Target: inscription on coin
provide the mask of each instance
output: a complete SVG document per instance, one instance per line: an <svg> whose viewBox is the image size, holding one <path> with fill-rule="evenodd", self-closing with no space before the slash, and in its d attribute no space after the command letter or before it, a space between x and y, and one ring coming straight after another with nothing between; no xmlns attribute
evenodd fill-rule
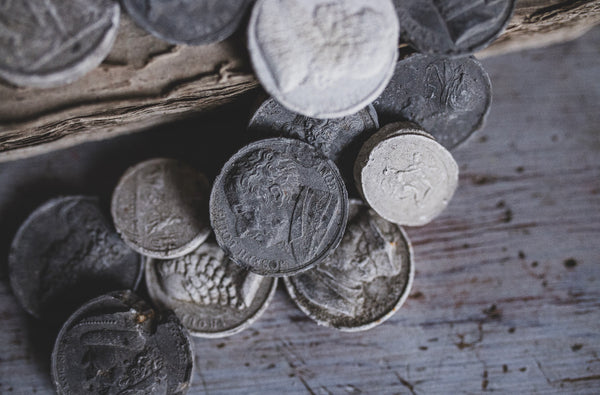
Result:
<svg viewBox="0 0 600 395"><path fill-rule="evenodd" d="M352 114L365 107L380 94L391 77L397 55L398 23L391 0L258 0L253 10L248 29L248 46L255 71L262 85L276 100L297 113L316 118L333 118Z"/></svg>
<svg viewBox="0 0 600 395"><path fill-rule="evenodd" d="M119 23L120 11L118 3L112 0L72 0L68 1L46 0L10 0L0 2L0 77L16 85L23 86L49 87L68 83L73 81L97 66L108 54L115 39Z"/></svg>
<svg viewBox="0 0 600 395"><path fill-rule="evenodd" d="M295 273L305 270L322 260L339 244L347 221L348 200L345 185L335 164L322 156L310 145L300 141L282 138L273 138L252 143L236 153L225 165L216 180L211 194L210 205L211 222L219 244L236 263L259 275L280 276Z"/></svg>
<svg viewBox="0 0 600 395"><path fill-rule="evenodd" d="M71 313L79 304L93 297L114 290L136 288L141 277L142 267L141 257L123 243L101 211L97 199L83 196L73 196L52 199L35 210L21 226L12 243L8 260L11 284L14 292L21 305L31 314L39 318L50 319L60 319Z"/></svg>
<svg viewBox="0 0 600 395"><path fill-rule="evenodd" d="M172 159L157 158L143 162L126 171L113 193L111 210L116 229L131 248L147 256L162 259L168 259L184 255L193 250L205 240L211 232L208 223L207 206L209 187L206 177L191 167Z"/></svg>
<svg viewBox="0 0 600 395"><path fill-rule="evenodd" d="M293 300L307 315L322 325L346 331L366 330L380 324L394 314L401 306L409 294L414 274L414 269L410 244L402 229L382 219L365 205L358 201L353 201L350 205L349 221L344 237L339 247L319 265L299 275L285 278L285 284Z"/></svg>

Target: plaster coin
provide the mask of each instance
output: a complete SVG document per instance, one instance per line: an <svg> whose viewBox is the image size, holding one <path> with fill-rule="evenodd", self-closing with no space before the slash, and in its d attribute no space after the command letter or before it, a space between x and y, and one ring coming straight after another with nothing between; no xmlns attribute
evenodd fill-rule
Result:
<svg viewBox="0 0 600 395"><path fill-rule="evenodd" d="M111 210L116 229L130 247L146 256L162 259L169 259L184 255L192 251L204 241L210 233L210 228L208 223L207 206L209 187L208 181L204 175L189 166L172 159L158 158L139 163L126 171L115 189L112 199Z"/></svg>
<svg viewBox="0 0 600 395"><path fill-rule="evenodd" d="M142 274L142 261L140 256L123 243L101 210L97 198L80 196L54 198L35 210L20 227L13 240L10 250L8 262L11 284L15 295L26 311L38 318L58 320L69 314L81 303L93 297L110 291L137 287Z"/></svg>
<svg viewBox="0 0 600 395"><path fill-rule="evenodd" d="M139 25L152 34L166 41L177 44L199 45L212 43L224 40L236 31L242 21L244 14L253 0L122 0L123 4L129 14Z"/></svg>
<svg viewBox="0 0 600 395"><path fill-rule="evenodd" d="M401 124L396 128L389 126L376 133L363 146L355 163L354 174L357 187L366 201L380 216L389 221L400 225L415 226L425 225L439 215L447 205L453 195L458 183L458 166L449 152L433 139L401 128L405 125Z"/></svg>
<svg viewBox="0 0 600 395"><path fill-rule="evenodd" d="M515 0L394 0L401 27L402 37L420 52L454 56L468 55L489 45L503 30L512 16Z"/></svg>
<svg viewBox="0 0 600 395"><path fill-rule="evenodd" d="M173 310L183 324L193 336L212 338L229 336L240 332L248 327L259 318L266 309L275 292L278 279L265 277L246 271L227 258L216 242L209 240L192 252L182 257L171 260L162 260L148 259L146 263L145 278L150 297L159 306Z"/></svg>
<svg viewBox="0 0 600 395"><path fill-rule="evenodd" d="M266 91L287 108L303 115L316 118L329 118L342 117L357 112L373 101L383 90L391 78L397 57L397 46L399 34L398 20L391 0L258 0L253 9L248 29L248 45L253 66L258 78Z"/></svg>
<svg viewBox="0 0 600 395"><path fill-rule="evenodd" d="M120 11L119 4L113 0L72 0L68 1L46 0L10 0L0 2L0 77L11 83L19 86L50 87L69 83L77 79L100 64L110 51L116 36L119 23Z"/></svg>
<svg viewBox="0 0 600 395"><path fill-rule="evenodd" d="M60 331L53 350L51 364L52 378L58 394L184 394L189 390L193 366L193 353L190 341L185 330L173 313L159 314L145 302L129 291L106 294L92 300L83 305L69 318Z"/></svg>
<svg viewBox="0 0 600 395"><path fill-rule="evenodd" d="M301 141L282 138L271 138L250 144L240 150L226 163L214 184L210 200L210 217L217 241L234 262L257 274L271 276L291 275L307 269L321 261L339 245L346 225L348 210L348 199L345 185L335 164L321 155L315 148Z"/></svg>
<svg viewBox="0 0 600 395"><path fill-rule="evenodd" d="M373 104L384 123L407 120L417 123L435 137L437 141L448 149L454 148L483 126L485 118L489 111L491 103L491 83L488 75L479 61L472 57L450 58L434 55L415 54L397 63L393 79L382 94Z"/></svg>
<svg viewBox="0 0 600 395"><path fill-rule="evenodd" d="M300 309L319 324L345 331L357 331L369 329L380 324L389 318L402 306L411 289L414 273L411 245L402 229L382 219L365 205L358 201L353 201L350 205L349 221L344 237L339 247L319 265L301 274L284 279L289 294Z"/></svg>

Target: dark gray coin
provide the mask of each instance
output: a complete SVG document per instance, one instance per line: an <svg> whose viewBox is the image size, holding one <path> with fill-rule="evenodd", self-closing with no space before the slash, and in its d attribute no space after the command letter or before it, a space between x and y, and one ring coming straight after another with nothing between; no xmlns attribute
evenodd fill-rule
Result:
<svg viewBox="0 0 600 395"><path fill-rule="evenodd" d="M394 0L400 23L402 37L420 52L455 56L470 54L487 46L497 37L508 23L514 8L515 0Z"/></svg>
<svg viewBox="0 0 600 395"><path fill-rule="evenodd" d="M490 79L480 62L473 57L451 58L434 55L415 54L397 63L394 76L382 94L373 104L383 124L404 120L415 122L436 138L439 143L449 149L456 147L473 133L481 128L489 111L492 99Z"/></svg>
<svg viewBox="0 0 600 395"><path fill-rule="evenodd" d="M294 274L308 269L322 260L337 247L342 237L346 224L348 212L348 199L345 185L335 164L321 155L315 148L301 141L282 138L274 138L255 142L238 151L224 166L213 187L210 200L210 218L219 244L233 261L255 273L268 276L280 276Z"/></svg>
<svg viewBox="0 0 600 395"><path fill-rule="evenodd" d="M63 394L184 394L189 390L193 366L193 353L190 341L185 330L173 313L162 315L155 311L145 302L130 291L122 291L101 296L88 302L77 310L66 322L59 333L52 355L52 376L57 392Z"/></svg>
<svg viewBox="0 0 600 395"><path fill-rule="evenodd" d="M34 211L21 226L12 243L8 261L12 288L21 305L31 314L39 318L52 319L61 319L84 301L110 291L137 287L142 273L142 261L140 256L124 244L100 209L97 199L91 197L73 196L52 199Z"/></svg>
<svg viewBox="0 0 600 395"><path fill-rule="evenodd" d="M254 0L122 0L123 4L130 16L143 28L154 35L166 41L177 44L200 45L221 41L228 37L237 30L248 7Z"/></svg>
<svg viewBox="0 0 600 395"><path fill-rule="evenodd" d="M97 66L108 54L116 37L121 9L115 0L72 0L68 1L46 0L9 0L0 2L0 77L16 85L23 86L47 87L70 83Z"/></svg>
<svg viewBox="0 0 600 395"><path fill-rule="evenodd" d="M393 315L405 301L411 289L414 273L411 245L402 229L384 220L360 201L353 201L350 205L348 226L340 246L324 261L314 268L301 274L284 279L288 292L298 307L319 324L345 331L358 331L368 329L380 324Z"/></svg>

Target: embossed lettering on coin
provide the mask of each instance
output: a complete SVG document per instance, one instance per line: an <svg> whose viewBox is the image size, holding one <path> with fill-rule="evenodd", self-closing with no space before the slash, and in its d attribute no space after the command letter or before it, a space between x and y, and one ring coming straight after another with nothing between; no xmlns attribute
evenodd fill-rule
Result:
<svg viewBox="0 0 600 395"><path fill-rule="evenodd" d="M482 65L474 57L450 58L434 55L415 54L397 63L393 78L380 97L373 103L383 123L405 120L415 122L433 135L439 143L449 149L454 148L482 126L491 104L491 84L489 78Z"/></svg>
<svg viewBox="0 0 600 395"><path fill-rule="evenodd" d="M453 195L458 183L458 166L449 152L435 140L418 133L418 129L413 133L402 123L388 125L373 136L363 145L355 165L355 180L359 190L369 205L381 216L389 221L402 225L419 226L429 222L442 212Z"/></svg>
<svg viewBox="0 0 600 395"><path fill-rule="evenodd" d="M393 315L403 304L411 289L414 272L410 243L402 229L382 219L365 205L358 201L353 201L350 205L349 221L344 237L339 247L319 265L301 274L284 279L288 291L295 302L305 313L319 324L347 331L365 330L378 325Z"/></svg>
<svg viewBox="0 0 600 395"><path fill-rule="evenodd" d="M222 337L236 334L251 325L266 309L276 289L277 279L263 277L245 270L227 258L215 241L209 240L192 252L182 257L171 260L156 260L150 259L146 261L146 281L149 293L154 302L163 307L172 309L192 335L203 337Z"/></svg>
<svg viewBox="0 0 600 395"><path fill-rule="evenodd" d="M323 157L312 146L300 141L282 138L274 138L252 143L236 153L225 165L215 183L211 194L210 205L211 222L219 244L236 263L258 274L276 276L286 275L305 270L325 258L340 242L347 221L348 200L345 185L334 163Z"/></svg>
<svg viewBox="0 0 600 395"><path fill-rule="evenodd" d="M194 169L175 160L159 158L143 162L126 171L113 193L111 210L116 229L128 245L144 255L161 259L168 259L183 255L193 250L205 240L210 233L207 215L208 182L205 176Z"/></svg>
<svg viewBox="0 0 600 395"><path fill-rule="evenodd" d="M123 243L101 211L97 199L90 197L72 196L52 199L35 210L21 226L12 243L8 261L12 288L22 306L30 313L38 318L59 319L69 314L81 303L105 292L136 287L141 277L142 261L140 256Z"/></svg>
<svg viewBox="0 0 600 395"><path fill-rule="evenodd" d="M193 365L193 353L190 341L182 325L173 314L159 315L146 303L131 292L116 292L93 299L78 309L63 326L56 341L52 355L52 376L58 394L185 394L189 389Z"/></svg>
<svg viewBox="0 0 600 395"><path fill-rule="evenodd" d="M0 2L0 77L16 85L46 87L65 84L73 81L97 66L108 54L115 39L119 23L120 11L118 3L113 0L71 0L67 1L49 0L6 0Z"/></svg>
<svg viewBox="0 0 600 395"><path fill-rule="evenodd" d="M331 118L349 115L365 107L380 94L391 77L397 54L397 44L399 33L398 23L391 0L258 0L253 10L248 30L248 46L255 71L262 85L276 100L297 113L316 118Z"/></svg>

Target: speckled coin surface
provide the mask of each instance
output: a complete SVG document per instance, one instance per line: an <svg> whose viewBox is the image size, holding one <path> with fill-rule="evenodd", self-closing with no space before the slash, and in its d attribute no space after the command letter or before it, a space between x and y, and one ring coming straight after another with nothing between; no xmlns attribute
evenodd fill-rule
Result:
<svg viewBox="0 0 600 395"><path fill-rule="evenodd" d="M14 0L0 2L0 78L19 86L50 87L69 83L77 79L100 64L109 53L115 39L119 23L120 9L118 2L113 0L72 0L68 1L46 0Z"/></svg>
<svg viewBox="0 0 600 395"><path fill-rule="evenodd" d="M246 11L253 0L121 0L124 6L129 14L139 25L152 34L166 41L177 44L198 45L207 44L224 40L236 31L240 24Z"/></svg>
<svg viewBox="0 0 600 395"><path fill-rule="evenodd" d="M355 164L354 174L357 187L367 203L383 218L398 225L417 226L425 225L439 215L447 205L454 193L458 184L458 166L449 152L432 138L412 132L402 123L395 128L390 125L376 133L363 145Z"/></svg>
<svg viewBox="0 0 600 395"><path fill-rule="evenodd" d="M107 294L92 300L80 307L67 321L62 328L57 338L52 355L51 368L53 381L58 394L185 394L189 390L193 366L193 351L190 341L184 328L173 313L160 314L152 309L147 303L131 292L125 291Z"/></svg>
<svg viewBox="0 0 600 395"><path fill-rule="evenodd" d="M399 33L398 21L391 0L258 0L253 9L248 29L248 45L253 66L258 78L266 91L287 108L303 115L316 118L335 118L352 114L367 106L381 93L391 78L397 57L397 45Z"/></svg>
<svg viewBox="0 0 600 395"><path fill-rule="evenodd" d="M420 52L454 56L458 56L470 54L487 46L500 34L510 19L514 8L515 0L394 0L401 27L402 37Z"/></svg>
<svg viewBox="0 0 600 395"><path fill-rule="evenodd" d="M173 310L183 324L193 336L212 338L229 336L240 332L248 327L259 318L268 306L276 289L277 279L264 277L247 271L227 258L215 241L208 240L194 251L182 257L171 260L162 260L150 259L146 260L145 278L150 297L159 306Z"/></svg>
<svg viewBox="0 0 600 395"><path fill-rule="evenodd" d="M284 279L289 294L300 309L319 324L345 331L357 331L369 329L380 324L389 318L399 309L406 299L411 289L414 273L411 246L403 230L399 227L384 220L360 201L353 201L350 205L349 221L344 237L339 247L321 263L310 270L298 275Z"/></svg>
<svg viewBox="0 0 600 395"><path fill-rule="evenodd" d="M36 317L51 320L60 320L72 312L78 305L91 298L110 291L137 287L142 273L142 260L140 256L123 243L100 208L97 198L81 196L71 196L52 199L35 210L20 227L13 240L8 259L11 286L15 295L24 309Z"/></svg>
<svg viewBox="0 0 600 395"><path fill-rule="evenodd" d="M454 148L483 126L485 118L489 111L492 99L490 79L480 62L472 57L450 58L434 55L415 54L397 63L393 78L382 94L373 104L383 123L405 120L415 122L433 135L439 143L449 149Z"/></svg>
<svg viewBox="0 0 600 395"><path fill-rule="evenodd" d="M348 215L348 197L344 183L335 164L321 155L315 148L301 141L283 138L271 138L250 144L240 150L226 163L214 184L210 200L210 217L217 241L234 262L257 274L269 276L291 275L308 269L322 260L337 247L343 235Z"/></svg>
<svg viewBox="0 0 600 395"><path fill-rule="evenodd" d="M157 158L140 163L127 170L119 182L112 196L111 213L117 230L130 247L147 256L162 259L170 259L187 254L204 242L210 233L207 211L209 185L205 176L191 167L173 159Z"/></svg>

